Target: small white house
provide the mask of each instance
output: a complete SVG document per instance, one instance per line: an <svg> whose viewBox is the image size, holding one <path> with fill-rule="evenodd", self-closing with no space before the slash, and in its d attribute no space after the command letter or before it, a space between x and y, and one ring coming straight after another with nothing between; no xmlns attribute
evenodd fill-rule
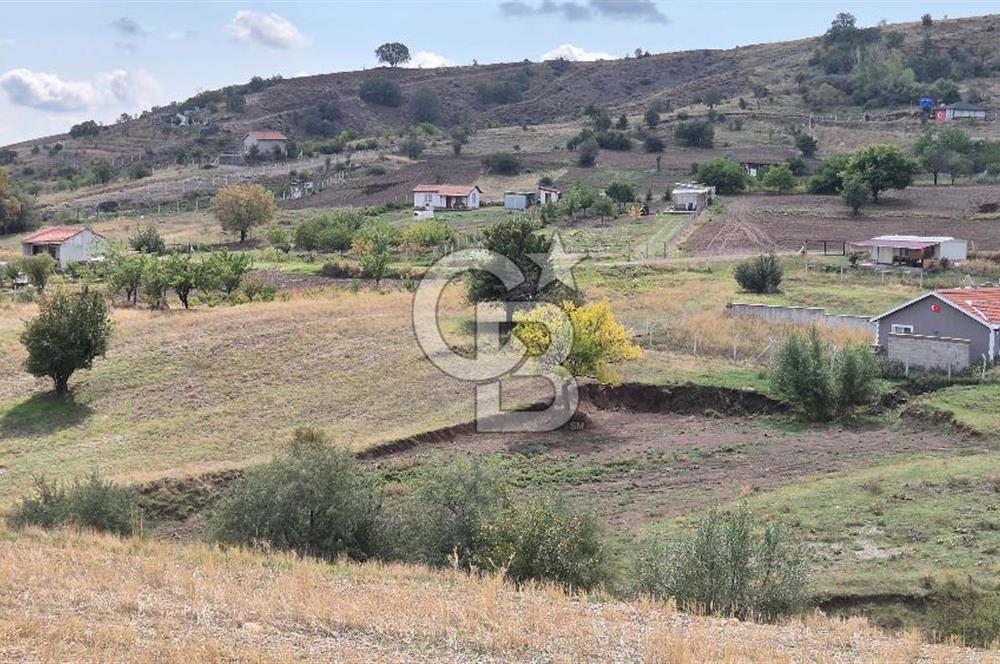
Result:
<svg viewBox="0 0 1000 664"><path fill-rule="evenodd" d="M412 190L414 208L421 209L451 210L456 209L476 209L480 207L482 196L482 192L477 185L419 185Z"/></svg>
<svg viewBox="0 0 1000 664"><path fill-rule="evenodd" d="M556 203L560 199L561 191L552 187L543 186L539 186L538 193L539 205L545 205L549 203Z"/></svg>
<svg viewBox="0 0 1000 664"><path fill-rule="evenodd" d="M242 148L243 154L249 154L255 146L259 154L264 155L271 155L277 152L282 155L286 154L288 138L283 134L279 132L263 131L251 131L245 135L242 141Z"/></svg>
<svg viewBox="0 0 1000 664"><path fill-rule="evenodd" d="M530 208L537 203L537 195L535 192L509 191L504 194L504 207L507 209L522 210Z"/></svg>
<svg viewBox="0 0 1000 664"><path fill-rule="evenodd" d="M45 227L22 240L22 254L26 257L42 254L48 254L56 261L57 269L64 270L71 262L84 262L94 260L102 256L107 251L107 240L87 227Z"/></svg>
<svg viewBox="0 0 1000 664"><path fill-rule="evenodd" d="M707 207L715 195L715 188L706 185L695 183L677 183L671 193L671 200L673 204L673 210L680 211L699 211Z"/></svg>
<svg viewBox="0 0 1000 664"><path fill-rule="evenodd" d="M945 118L948 120L960 120L964 119L977 120L985 120L987 116L986 110L976 105L964 102L956 102L945 107Z"/></svg>
<svg viewBox="0 0 1000 664"><path fill-rule="evenodd" d="M884 235L867 240L851 243L852 246L870 250L871 262L877 265L898 265L914 267L930 267L945 259L954 264L967 260L968 254L968 241L945 236Z"/></svg>

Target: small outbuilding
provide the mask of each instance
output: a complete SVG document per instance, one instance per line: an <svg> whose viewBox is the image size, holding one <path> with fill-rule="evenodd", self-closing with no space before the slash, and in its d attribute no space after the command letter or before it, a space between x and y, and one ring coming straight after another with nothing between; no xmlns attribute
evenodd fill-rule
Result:
<svg viewBox="0 0 1000 664"><path fill-rule="evenodd" d="M998 354L997 336L1000 329L1000 288L967 288L938 290L918 297L872 319L875 329L875 343L889 358L911 366L930 369L962 370L974 363L996 361Z"/></svg>
<svg viewBox="0 0 1000 664"><path fill-rule="evenodd" d="M56 262L57 269L64 270L71 262L85 262L94 260L104 255L108 245L106 239L88 227L45 227L22 239L22 255L28 257L48 253Z"/></svg>
<svg viewBox="0 0 1000 664"><path fill-rule="evenodd" d="M289 139L283 134L279 132L269 131L251 131L245 135L242 141L242 151L244 155L249 154L255 147L260 155L271 155L276 154L285 155L287 151L287 143Z"/></svg>
<svg viewBox="0 0 1000 664"><path fill-rule="evenodd" d="M443 210L476 209L480 207L482 192L477 185L419 185L413 188L413 208Z"/></svg>
<svg viewBox="0 0 1000 664"><path fill-rule="evenodd" d="M688 211L693 212L705 209L715 197L715 188L710 186L698 183L677 183L671 192L672 209L676 211Z"/></svg>
<svg viewBox="0 0 1000 664"><path fill-rule="evenodd" d="M987 112L984 108L967 102L956 102L945 106L945 120L961 120L965 119L976 120L986 120Z"/></svg>
<svg viewBox="0 0 1000 664"><path fill-rule="evenodd" d="M850 243L852 247L869 251L872 263L876 265L895 265L912 267L929 268L938 264L944 259L954 264L967 260L968 254L968 241L946 236L883 235L866 240Z"/></svg>
<svg viewBox="0 0 1000 664"><path fill-rule="evenodd" d="M523 210L530 208L538 203L538 196L536 192L514 191L507 191L504 196L504 206L506 209Z"/></svg>
<svg viewBox="0 0 1000 664"><path fill-rule="evenodd" d="M561 195L561 191L555 188L546 186L539 186L538 191L538 199L540 205L545 205L549 203L557 203Z"/></svg>

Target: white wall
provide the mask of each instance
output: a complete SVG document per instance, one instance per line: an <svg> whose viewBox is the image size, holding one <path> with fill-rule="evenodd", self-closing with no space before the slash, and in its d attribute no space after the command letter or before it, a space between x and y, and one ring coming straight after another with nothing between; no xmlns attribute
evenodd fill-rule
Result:
<svg viewBox="0 0 1000 664"><path fill-rule="evenodd" d="M968 243L963 240L954 240L941 243L940 248L940 258L946 258L950 261L963 261L967 260L968 250Z"/></svg>
<svg viewBox="0 0 1000 664"><path fill-rule="evenodd" d="M69 263L88 261L102 255L106 250L106 242L87 228L85 230L61 244L57 252L59 268L64 270Z"/></svg>

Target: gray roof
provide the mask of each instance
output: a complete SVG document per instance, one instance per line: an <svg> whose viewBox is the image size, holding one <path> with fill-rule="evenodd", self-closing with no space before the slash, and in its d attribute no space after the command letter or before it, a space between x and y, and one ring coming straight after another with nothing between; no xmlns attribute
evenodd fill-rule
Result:
<svg viewBox="0 0 1000 664"><path fill-rule="evenodd" d="M980 111L985 112L985 109L977 105L966 102L957 102L952 104L947 105L946 109L953 110Z"/></svg>

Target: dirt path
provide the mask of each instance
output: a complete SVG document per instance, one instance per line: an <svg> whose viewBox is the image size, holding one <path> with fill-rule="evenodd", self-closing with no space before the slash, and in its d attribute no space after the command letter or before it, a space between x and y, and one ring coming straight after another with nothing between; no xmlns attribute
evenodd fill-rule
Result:
<svg viewBox="0 0 1000 664"><path fill-rule="evenodd" d="M591 503L613 525L631 527L711 506L716 503L820 475L868 465L877 460L903 454L953 450L973 443L961 436L919 430L902 426L853 429L819 427L793 431L779 428L763 418L729 418L606 411L587 406L585 429L535 434L490 434L462 433L381 459L378 464L388 471L457 454L496 455L509 465L513 478L522 485L541 485Z"/></svg>

